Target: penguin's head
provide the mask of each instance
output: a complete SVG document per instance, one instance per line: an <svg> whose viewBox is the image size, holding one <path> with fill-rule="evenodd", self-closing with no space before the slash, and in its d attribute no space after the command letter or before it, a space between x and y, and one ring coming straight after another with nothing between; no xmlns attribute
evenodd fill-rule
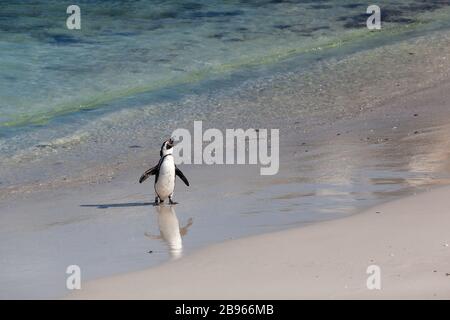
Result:
<svg viewBox="0 0 450 320"><path fill-rule="evenodd" d="M172 154L173 150L174 142L173 138L171 138L165 141L164 141L161 147L160 154L161 157L166 155L168 154Z"/></svg>

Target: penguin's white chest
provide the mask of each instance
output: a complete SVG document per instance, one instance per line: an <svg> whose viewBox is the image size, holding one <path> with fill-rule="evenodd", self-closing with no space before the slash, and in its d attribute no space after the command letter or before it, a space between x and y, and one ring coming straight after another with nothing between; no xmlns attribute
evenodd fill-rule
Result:
<svg viewBox="0 0 450 320"><path fill-rule="evenodd" d="M175 184L175 168L174 159L172 155L167 155L164 159L160 166L158 180L155 185L155 190L161 200L165 200L173 193Z"/></svg>

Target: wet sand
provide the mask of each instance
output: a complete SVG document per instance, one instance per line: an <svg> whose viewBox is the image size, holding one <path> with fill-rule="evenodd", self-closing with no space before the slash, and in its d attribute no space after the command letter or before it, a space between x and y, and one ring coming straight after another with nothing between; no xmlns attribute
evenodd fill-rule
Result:
<svg viewBox="0 0 450 320"><path fill-rule="evenodd" d="M216 244L196 252L182 259L143 271L87 282L80 291L68 296L77 299L119 298L130 299L220 299L282 299L318 298L325 299L419 299L450 299L448 260L450 236L448 229L450 221L450 187L436 188L448 184L450 135L448 99L450 84L444 81L440 86L434 86L389 101L382 107L373 112L361 114L350 119L340 121L332 130L337 130L333 139L329 130L322 136L318 135L315 141L323 146L321 138L328 137L333 143L328 144L328 149L319 151L311 146L305 147L297 140L297 154L301 152L302 156L285 160L291 169L296 168L295 163L304 159L305 149L315 154L314 175L341 181L343 185L354 184L373 175L369 169L381 171L370 181L375 188L369 192L379 202L397 198L402 199L376 206L346 218L311 224L305 223L299 228ZM381 271L381 290L367 290L367 268L371 265L378 265ZM283 196L272 197L272 201L301 198L308 195L294 192L287 187ZM363 192L356 191L354 186L354 201L369 204ZM289 186L289 175L270 182ZM339 194L334 188L335 196L345 198L345 193ZM403 187L389 190L388 185ZM328 192L321 188L315 195ZM325 212L332 212L333 208L323 208ZM340 208L334 202L336 214ZM319 161L322 156L326 161Z"/></svg>
<svg viewBox="0 0 450 320"><path fill-rule="evenodd" d="M334 223L338 224L337 231L359 243L353 235L366 234L367 226L375 223L377 215L365 215L362 223L357 216L333 222L320 222L326 220L347 217L375 204L427 190L438 185L448 184L449 162L449 127L443 124L448 118L446 105L442 103L443 95L450 91L443 88L432 88L417 95L390 102L389 117L385 109L338 122L301 139L293 139L284 149L280 174L273 177L260 177L258 167L186 166L182 169L191 182L190 189L177 183L176 200L180 203L162 216L151 204L153 196L151 184L139 185L136 181L146 164L119 173L111 182L23 194L21 199L1 203L2 298L52 298L65 296L70 293L65 287L67 265L76 264L82 268L83 290L75 297L104 298L121 291L124 298L137 297L125 290L135 285L134 275L120 277L108 284L110 279L90 284L91 280L150 268L181 257L178 261L142 272L151 279L169 276L167 269L177 274L165 291L163 281L151 295L142 288L140 298L183 297L182 281L194 281L198 271L219 278L222 272L235 272L236 262L246 256L253 257L252 251L261 258L247 261L255 269L264 266L256 274L263 277L278 271L287 277L297 275L306 262L327 273L330 261L317 260L317 250L330 259L336 248L327 241ZM235 296L218 282L215 291L198 291L192 298L208 293L213 297L264 297L269 298L322 296L323 291L294 295L292 291L279 291L286 282L276 277L260 287L256 286L241 290L242 296ZM404 243L392 241L398 251L386 253L387 241L377 249L378 238L370 238L368 244L374 255L347 264L362 267L371 259L386 263L384 255L398 255ZM429 214L419 211L416 219L408 220L408 230L420 230ZM414 252L399 263L411 264L409 257L417 257L414 263L427 265L429 257L426 252ZM355 269L342 270L342 279L354 272L355 282L348 282L350 287L359 283L366 275ZM360 255L363 249L343 241L342 248L348 254ZM299 256L287 264L283 262L300 249L310 253L308 263ZM376 232L396 226L389 218L392 213L386 213ZM426 226L432 236L438 236L446 222L442 216L442 224ZM208 247L221 242L266 233L269 235L246 240ZM304 226L297 230L271 235L270 232L292 228ZM427 99L429 108L424 108L421 99ZM382 240L391 241L389 233ZM434 268L443 270L438 262ZM403 236L399 225L398 235Z"/></svg>
<svg viewBox="0 0 450 320"><path fill-rule="evenodd" d="M450 236L448 229L450 222L450 187L440 189L375 207L361 214L346 218L297 229L228 242L210 247L181 260L148 270L95 281L84 285L81 290L69 297L77 299L312 299L450 299L450 271L448 263ZM368 290L366 283L369 276L366 272L371 264L380 267L381 289Z"/></svg>

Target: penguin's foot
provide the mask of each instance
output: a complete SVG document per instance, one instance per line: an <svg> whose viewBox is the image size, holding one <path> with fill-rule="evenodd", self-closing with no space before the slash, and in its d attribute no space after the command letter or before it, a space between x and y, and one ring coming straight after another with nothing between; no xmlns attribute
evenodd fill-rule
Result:
<svg viewBox="0 0 450 320"><path fill-rule="evenodd" d="M169 204L174 205L178 203L176 202L174 202L171 195L170 197L169 195Z"/></svg>
<svg viewBox="0 0 450 320"><path fill-rule="evenodd" d="M160 201L159 197L155 197L154 206L156 206L160 204Z"/></svg>

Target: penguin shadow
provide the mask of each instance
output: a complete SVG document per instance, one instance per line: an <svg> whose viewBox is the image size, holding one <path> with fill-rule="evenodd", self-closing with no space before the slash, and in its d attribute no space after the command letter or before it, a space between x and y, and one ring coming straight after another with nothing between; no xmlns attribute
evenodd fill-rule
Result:
<svg viewBox="0 0 450 320"><path fill-rule="evenodd" d="M151 239L156 240L160 240L164 241L168 245L169 253L172 259L177 259L181 257L183 247L182 242L182 238L187 234L189 229L193 223L193 218L189 218L185 226L181 227L178 219L176 214L174 205L160 205L155 207L160 235L155 235L145 231L145 236Z"/></svg>
<svg viewBox="0 0 450 320"><path fill-rule="evenodd" d="M123 203L103 204L84 204L80 205L80 207L84 207L101 209L116 208L124 208L135 207L150 206L154 206L157 204L154 202L131 202L129 203Z"/></svg>

